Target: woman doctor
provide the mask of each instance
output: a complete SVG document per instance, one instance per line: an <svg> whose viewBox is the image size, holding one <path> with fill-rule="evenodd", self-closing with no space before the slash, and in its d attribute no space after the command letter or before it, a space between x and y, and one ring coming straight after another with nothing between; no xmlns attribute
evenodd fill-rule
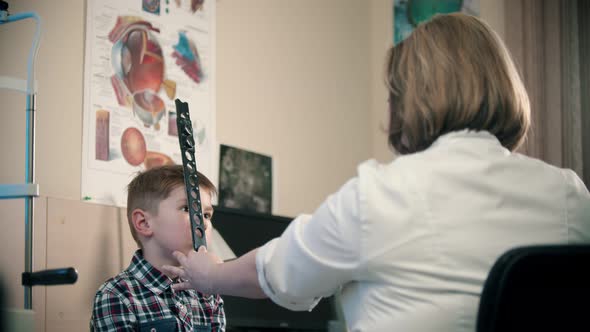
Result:
<svg viewBox="0 0 590 332"><path fill-rule="evenodd" d="M224 263L204 248L186 255L175 253L181 267L165 267L187 281L174 285L176 289L194 288L202 292L256 298L268 297L277 304L293 310L311 310L321 298L339 291L348 331L474 331L480 292L492 264L504 252L516 246L545 243L565 244L590 241L590 193L573 171L559 168L514 152L524 140L529 128L530 108L527 94L503 43L492 29L478 18L462 14L438 15L416 28L408 38L388 51L386 78L390 96L389 144L401 155L389 164L367 161L358 166L358 174L333 194L311 215L299 215L281 236L233 261Z"/></svg>

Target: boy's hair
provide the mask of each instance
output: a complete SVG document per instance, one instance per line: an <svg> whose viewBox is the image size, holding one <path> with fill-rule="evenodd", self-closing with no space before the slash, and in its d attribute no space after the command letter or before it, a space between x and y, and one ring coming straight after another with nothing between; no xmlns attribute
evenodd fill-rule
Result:
<svg viewBox="0 0 590 332"><path fill-rule="evenodd" d="M484 130L496 136L502 145L513 152L524 140L530 124L530 108L528 96L506 47L494 31L483 21L475 17L463 14L437 15L431 20L418 26L407 39L391 49L388 56L386 78L390 100L389 143L400 154L414 153L426 149L440 136L453 131L468 129L477 131Z"/></svg>
<svg viewBox="0 0 590 332"><path fill-rule="evenodd" d="M167 198L174 189L179 186L184 186L184 174L182 165L165 165L147 170L138 174L128 185L127 210L127 216L130 229L132 236L140 248L143 246L139 240L132 222L132 212L136 209L141 209L157 216L159 203ZM210 180L201 173L197 171L197 176L200 187L207 189L212 196L217 194L216 188Z"/></svg>

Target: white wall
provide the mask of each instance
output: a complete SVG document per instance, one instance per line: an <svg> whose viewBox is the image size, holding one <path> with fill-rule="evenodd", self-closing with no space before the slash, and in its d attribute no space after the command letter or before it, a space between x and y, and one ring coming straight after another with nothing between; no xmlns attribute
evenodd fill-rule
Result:
<svg viewBox="0 0 590 332"><path fill-rule="evenodd" d="M272 155L277 165L278 195L279 214L294 215L301 212L312 212L328 194L334 191L348 178L354 175L356 164L371 155L368 100L370 88L369 81L368 37L369 17L367 2L353 0L324 0L282 1L271 0L231 1L221 0L217 7L217 111L217 135L220 142Z"/></svg>

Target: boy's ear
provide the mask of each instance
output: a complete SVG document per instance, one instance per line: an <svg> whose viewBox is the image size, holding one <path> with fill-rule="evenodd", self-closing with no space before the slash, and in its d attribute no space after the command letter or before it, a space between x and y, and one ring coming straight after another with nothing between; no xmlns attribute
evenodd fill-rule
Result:
<svg viewBox="0 0 590 332"><path fill-rule="evenodd" d="M145 237L150 237L153 233L150 223L150 213L140 209L133 210L131 215L132 219L132 223L134 228L137 233Z"/></svg>

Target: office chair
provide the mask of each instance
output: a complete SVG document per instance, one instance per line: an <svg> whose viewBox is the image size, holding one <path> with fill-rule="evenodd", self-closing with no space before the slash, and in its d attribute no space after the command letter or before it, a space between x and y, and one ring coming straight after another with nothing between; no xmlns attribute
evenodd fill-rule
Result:
<svg viewBox="0 0 590 332"><path fill-rule="evenodd" d="M487 277L481 295L477 320L477 332L519 331L590 331L590 244L588 245L544 245L520 247L509 250L498 258Z"/></svg>

